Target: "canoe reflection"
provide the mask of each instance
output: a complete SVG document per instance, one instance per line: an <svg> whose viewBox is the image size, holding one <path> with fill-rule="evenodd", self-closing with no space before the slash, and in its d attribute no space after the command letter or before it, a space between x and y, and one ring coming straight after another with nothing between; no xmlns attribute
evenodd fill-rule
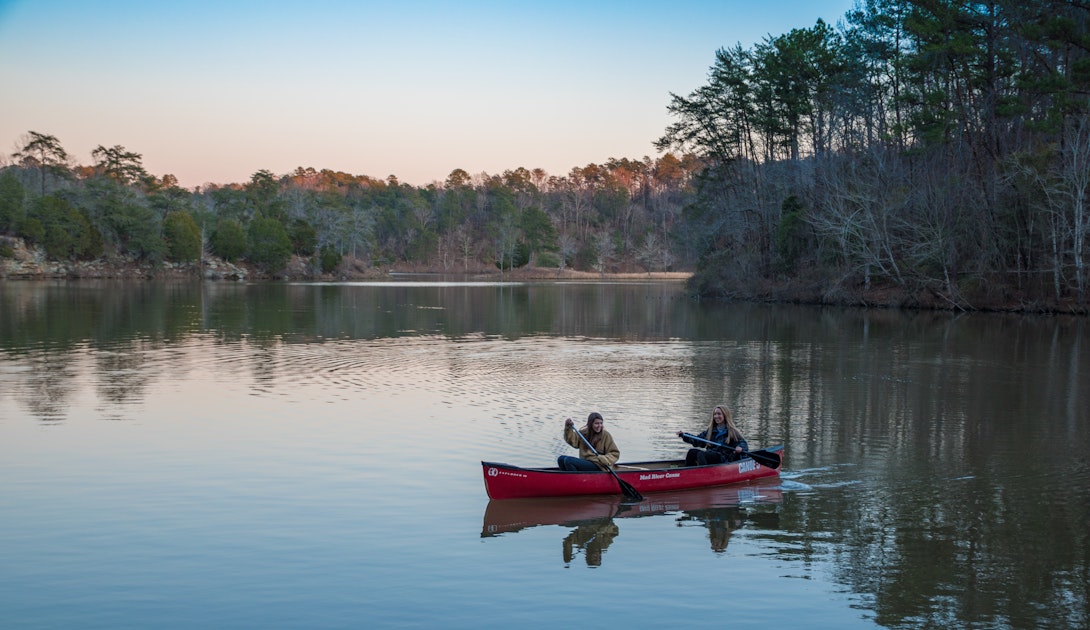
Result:
<svg viewBox="0 0 1090 630"><path fill-rule="evenodd" d="M778 479L741 485L646 495L646 500L638 503L628 502L621 495L561 498L490 500L485 511L481 538L498 536L544 525L556 525L574 528L563 538L563 558L566 565L582 554L588 566L600 566L603 553L620 533L616 519L675 514L678 527L701 525L707 527L711 549L718 554L725 551L732 532L749 522L761 526L775 527L778 516L775 508L783 501ZM772 506L766 510L757 506Z"/></svg>

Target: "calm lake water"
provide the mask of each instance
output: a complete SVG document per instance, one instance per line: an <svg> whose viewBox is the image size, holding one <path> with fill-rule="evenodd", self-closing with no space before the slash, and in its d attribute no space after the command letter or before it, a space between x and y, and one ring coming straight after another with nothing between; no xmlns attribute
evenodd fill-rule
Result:
<svg viewBox="0 0 1090 630"><path fill-rule="evenodd" d="M698 624L772 628L1086 628L1090 623L1090 342L1087 318L879 311L696 302L677 284L400 282L327 284L164 284L0 282L0 628L123 628L552 627L598 621L609 626L662 627ZM574 451L561 440L563 418L600 410L626 461L681 457L686 448L675 432L700 430L719 403L730 405L752 448L783 444L787 454L781 477L768 482L657 496L632 506L613 496L576 500L490 501L483 490L481 459L538 467Z"/></svg>

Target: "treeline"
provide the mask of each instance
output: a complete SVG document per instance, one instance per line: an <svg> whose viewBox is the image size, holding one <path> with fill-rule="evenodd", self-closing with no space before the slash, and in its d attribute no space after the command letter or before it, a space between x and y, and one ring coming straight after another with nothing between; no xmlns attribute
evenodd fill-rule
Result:
<svg viewBox="0 0 1090 630"><path fill-rule="evenodd" d="M906 303L931 302L961 309L990 305L1085 311L1087 288L1087 237L1090 230L1090 3L1055 0L862 0L835 29L824 23L767 39L749 49L719 49L705 84L686 96L673 95L669 108L675 119L656 146L699 155L708 168L697 177L697 191L683 218L701 261L697 281L703 293L768 298L791 296L835 302L863 300L882 291Z"/></svg>
<svg viewBox="0 0 1090 630"><path fill-rule="evenodd" d="M0 234L19 236L42 247L54 259L80 259L119 255L146 261L195 261L206 251L229 261L247 261L275 275L297 254L317 273L335 273L343 266L405 266L457 272L532 265L608 272L634 269L669 270L695 264L695 259L676 247L673 234L699 164L691 158L619 159L572 169L566 176L551 176L539 169L518 168L495 176L454 170L445 181L421 188L399 183L394 176L384 179L302 167L281 177L262 169L244 183L181 189L173 176L155 177L144 170L141 155L120 146L94 148L90 167L75 165L57 137L31 130L20 142L12 164L0 171Z"/></svg>

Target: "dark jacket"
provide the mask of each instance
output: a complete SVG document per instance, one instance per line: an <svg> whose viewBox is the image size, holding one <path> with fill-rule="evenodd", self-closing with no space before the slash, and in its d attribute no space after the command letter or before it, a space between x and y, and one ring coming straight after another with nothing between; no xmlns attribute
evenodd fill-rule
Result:
<svg viewBox="0 0 1090 630"><path fill-rule="evenodd" d="M703 447L718 452L732 451L740 445L744 452L749 450L746 440L740 436L737 441L731 441L730 438L729 428L717 429L713 433L712 437L707 436L708 430L703 431L696 436L698 437L716 442L719 446L715 446L682 436L683 441L699 447Z"/></svg>

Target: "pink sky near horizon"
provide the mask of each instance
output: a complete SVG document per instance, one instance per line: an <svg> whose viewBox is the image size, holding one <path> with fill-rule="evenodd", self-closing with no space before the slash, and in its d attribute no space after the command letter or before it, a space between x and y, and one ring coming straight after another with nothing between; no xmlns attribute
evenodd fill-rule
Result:
<svg viewBox="0 0 1090 630"><path fill-rule="evenodd" d="M812 26L819 17L834 25L854 4L853 0L785 0L762 3L735 1L509 3L475 0L459 4L420 0L393 3L320 0L305 4L255 1L152 3L134 1L0 0L0 157L6 164L29 130L54 135L78 164L90 164L94 147L120 145L143 156L144 168L158 176L173 174L184 187L247 181L258 169L286 175L300 165L422 185L444 180L455 169L493 174L522 167L565 176L572 168L619 158L657 157L653 144L671 121L666 110L671 92L687 94L704 83L717 49L739 44L746 48L768 36Z"/></svg>

